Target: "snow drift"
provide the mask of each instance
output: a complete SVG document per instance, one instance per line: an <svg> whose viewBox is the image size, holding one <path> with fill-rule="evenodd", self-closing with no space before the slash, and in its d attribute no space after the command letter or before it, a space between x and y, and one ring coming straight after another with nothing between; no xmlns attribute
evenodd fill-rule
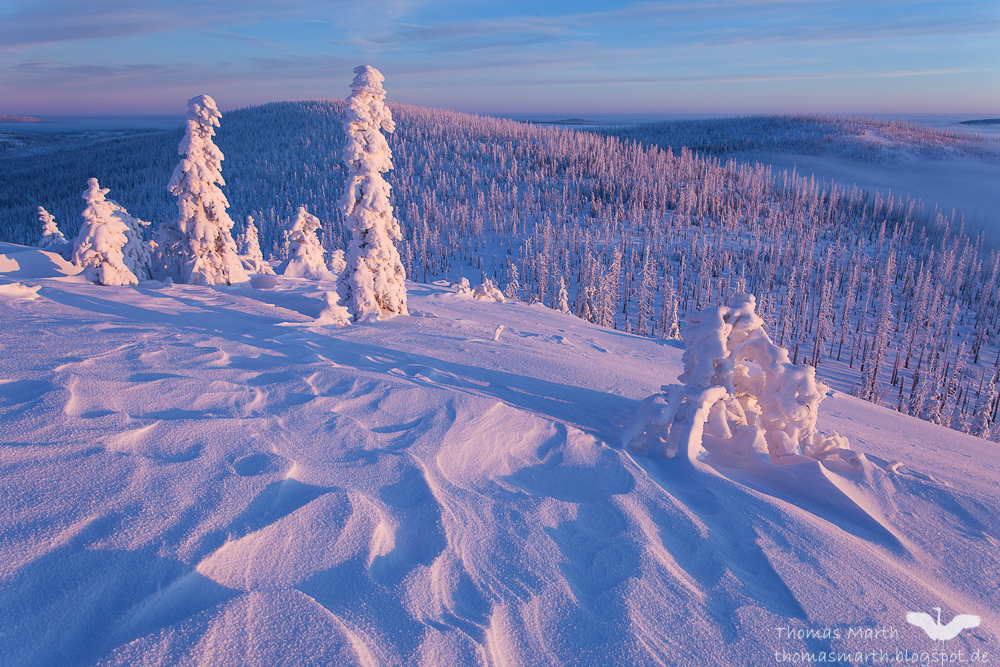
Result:
<svg viewBox="0 0 1000 667"><path fill-rule="evenodd" d="M631 336L535 305L462 297L446 285L407 284L409 317L339 328L316 322L335 284L273 277L271 289L184 285L94 286L58 270L60 260L42 250L0 245L0 283L38 288L30 301L20 286L0 289L3 362L0 374L0 665L660 665L664 664L763 665L793 657L868 653L996 652L1000 559L1000 471L992 444L840 394L825 399L816 427L841 432L864 457L853 472L834 472L814 460L775 467L764 452L745 460L642 457L612 446L622 428L618 420L686 366L673 342ZM945 621L959 614L979 615L983 622L940 646L905 618L937 608Z"/></svg>

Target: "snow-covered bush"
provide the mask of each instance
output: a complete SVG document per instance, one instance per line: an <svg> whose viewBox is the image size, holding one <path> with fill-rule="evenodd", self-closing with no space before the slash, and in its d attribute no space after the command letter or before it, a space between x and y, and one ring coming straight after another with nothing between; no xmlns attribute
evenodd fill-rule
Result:
<svg viewBox="0 0 1000 667"><path fill-rule="evenodd" d="M339 303L339 296L337 292L333 291L324 292L325 306L316 321L319 324L329 324L341 327L351 324L351 317L348 309Z"/></svg>
<svg viewBox="0 0 1000 667"><path fill-rule="evenodd" d="M739 294L732 298L732 305L711 307L688 314L683 338L685 345L684 370L678 379L685 384L664 386L665 392L646 399L623 433L623 444L641 453L671 457L682 450L693 458L703 446L720 452L746 457L765 445L772 464L796 463L807 457L819 460L835 469L859 466L857 456L849 450L847 440L838 434L822 435L816 429L817 410L828 388L816 380L814 367L791 363L787 350L775 344L763 329L763 320L755 313L756 303L753 295Z"/></svg>
<svg viewBox="0 0 1000 667"><path fill-rule="evenodd" d="M56 224L54 216L40 205L37 210L39 222L41 223L41 228L40 237L38 245L39 248L48 248L54 245L67 243L66 239Z"/></svg>
<svg viewBox="0 0 1000 667"><path fill-rule="evenodd" d="M347 223L352 232L352 244L347 260L347 268L340 276L339 287L342 300L357 321L378 316L382 313L407 314L404 267L393 241L403 239L389 200L390 185L381 176L392 168L392 153L381 130L392 132L396 129L389 110L384 102L383 75L375 68L364 65L353 69L356 75L351 85L352 93L347 99L347 112L344 124L347 140L343 155L348 172L342 204Z"/></svg>
<svg viewBox="0 0 1000 667"><path fill-rule="evenodd" d="M316 233L322 226L318 218L308 213L304 206L300 206L296 217L286 232L286 238L288 245L288 257L278 268L278 273L289 277L316 280L333 280L335 277L326 266L324 259L325 251Z"/></svg>
<svg viewBox="0 0 1000 667"><path fill-rule="evenodd" d="M169 191L177 197L178 215L174 222L164 223L159 230L156 257L157 272L188 284L213 285L241 283L249 279L239 258L231 232L233 222L226 211L230 204L218 186L225 185L220 169L224 156L212 141L221 116L213 99L205 94L188 100L187 127L185 136L179 144L178 153L185 156L175 169L168 186Z"/></svg>
<svg viewBox="0 0 1000 667"><path fill-rule="evenodd" d="M260 247L258 231L252 216L247 216L247 220L244 233L241 236L240 253L244 268L248 271L260 275L270 275L275 273L270 265L265 261Z"/></svg>
<svg viewBox="0 0 1000 667"><path fill-rule="evenodd" d="M122 250L128 242L128 224L116 213L119 207L105 199L109 190L100 188L97 178L90 178L87 187L82 196L88 204L82 214L84 223L73 243L72 262L83 268L83 274L86 279L97 284L110 285L124 285L137 284L138 280L126 263Z"/></svg>
<svg viewBox="0 0 1000 667"><path fill-rule="evenodd" d="M486 300L501 303L505 303L505 298L503 294L494 284L489 278L484 278L483 282L472 289L472 296L477 299Z"/></svg>

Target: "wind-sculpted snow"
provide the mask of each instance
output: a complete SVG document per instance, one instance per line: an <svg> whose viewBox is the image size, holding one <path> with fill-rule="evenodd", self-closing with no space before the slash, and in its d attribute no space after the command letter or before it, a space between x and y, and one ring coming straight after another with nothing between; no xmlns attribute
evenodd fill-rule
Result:
<svg viewBox="0 0 1000 667"><path fill-rule="evenodd" d="M335 284L273 277L274 288L187 286L98 287L52 270L49 277L0 278L38 289L34 301L0 290L3 359L0 396L0 665L546 665L771 664L777 651L934 651L923 630L905 623L908 612L944 607L946 616L980 615L984 623L947 642L948 651L996 650L1000 525L995 515L1000 475L991 444L839 394L825 401L818 426L843 432L866 460L853 474L836 474L816 462L778 467L760 458L739 464L706 457L647 460L615 447L621 416L683 368L678 344L615 332L538 305L467 298L446 285L407 284L411 316L341 328L315 322ZM19 265L42 267L43 250L1 246ZM872 627L894 626L899 636L871 638ZM776 629L804 634L791 640Z"/></svg>

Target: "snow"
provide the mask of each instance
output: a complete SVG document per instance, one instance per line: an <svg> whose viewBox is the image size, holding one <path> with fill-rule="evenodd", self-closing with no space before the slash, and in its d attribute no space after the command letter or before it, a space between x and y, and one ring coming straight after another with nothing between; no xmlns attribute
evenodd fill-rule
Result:
<svg viewBox="0 0 1000 667"><path fill-rule="evenodd" d="M6 284L0 284L0 298L31 300L37 299L40 286L28 286L18 282Z"/></svg>
<svg viewBox="0 0 1000 667"><path fill-rule="evenodd" d="M711 456L650 458L613 447L629 414L684 370L679 342L634 337L537 305L463 298L447 285L406 284L412 316L339 328L316 323L336 284L274 276L271 289L164 284L100 287L69 277L49 252L4 244L0 246L0 293L38 286L36 300L0 298L3 362L0 374L0 665L334 664L339 665L767 665L781 652L941 650L906 615L941 608L944 622L959 614L979 615L983 622L946 643L946 651L997 651L1000 598L1000 467L993 444L837 393L823 401L817 428L841 433L864 458L859 470L839 474L814 461L774 467L764 453L743 462ZM885 625L897 634L871 637L871 629ZM824 629L836 629L840 639L822 639Z"/></svg>

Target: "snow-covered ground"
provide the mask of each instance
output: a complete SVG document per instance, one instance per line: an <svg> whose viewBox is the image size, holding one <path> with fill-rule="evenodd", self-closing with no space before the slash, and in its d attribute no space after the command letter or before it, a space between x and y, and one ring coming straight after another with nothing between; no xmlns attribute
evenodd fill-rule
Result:
<svg viewBox="0 0 1000 667"><path fill-rule="evenodd" d="M762 461L736 469L711 461L653 460L631 455L616 445L620 426L642 400L681 371L679 344L625 335L537 305L485 303L443 285L408 284L409 317L339 329L315 325L328 284L278 277L273 288L169 286L101 287L85 283L58 255L0 243L0 665L762 665L803 662L803 651L842 664L939 664L944 657L1000 659L1000 469L994 444L913 419L838 393L821 404L820 428L840 431L867 460L861 472L845 477L815 463L776 467ZM938 644L906 620L907 612L936 612L945 624L957 614L981 615L981 626Z"/></svg>

